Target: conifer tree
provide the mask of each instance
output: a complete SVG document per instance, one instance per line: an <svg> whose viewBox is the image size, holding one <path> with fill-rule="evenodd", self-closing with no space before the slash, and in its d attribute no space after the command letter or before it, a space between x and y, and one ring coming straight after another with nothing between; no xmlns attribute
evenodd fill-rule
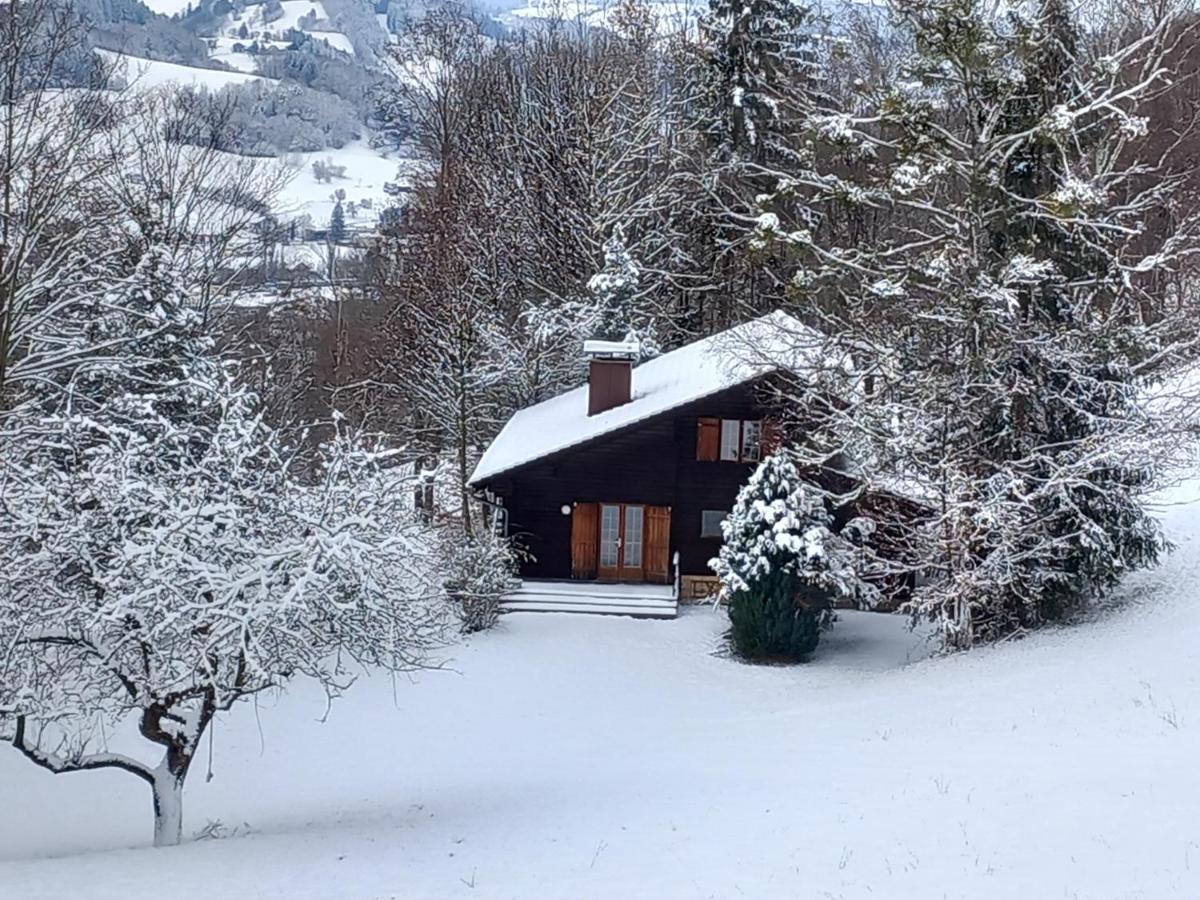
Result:
<svg viewBox="0 0 1200 900"><path fill-rule="evenodd" d="M839 599L865 600L874 593L860 578L856 567L857 549L844 538L832 532L833 520L820 489L804 481L785 450L765 458L738 496L733 511L722 524L724 543L718 555L710 564L720 578L729 610L731 639L735 652L747 659L805 660L817 646L821 629L830 622L830 608Z"/></svg>
<svg viewBox="0 0 1200 900"><path fill-rule="evenodd" d="M48 344L55 344L70 318L75 341L88 344L100 351L71 369L64 369L31 390L31 395L42 399L45 410L94 417L144 434L164 421L187 420L199 426L210 417L210 386L220 377L212 338L204 332L202 316L189 306L180 285L182 278L173 263L169 249L153 244L134 265L132 272L99 295L77 304L65 314L57 332L44 336Z"/></svg>
<svg viewBox="0 0 1200 900"><path fill-rule="evenodd" d="M588 289L594 299L597 309L596 338L615 341L623 340L635 327L637 316L636 306L639 272L626 246L624 235L620 225L616 225L604 246L604 267L588 281Z"/></svg>
<svg viewBox="0 0 1200 900"><path fill-rule="evenodd" d="M741 154L760 159L779 147L775 144L788 125L789 108L801 86L807 62L805 29L813 21L808 7L785 0L710 0L709 10L701 22L701 40L707 51L706 80L710 142L720 155Z"/></svg>
<svg viewBox="0 0 1200 900"><path fill-rule="evenodd" d="M817 19L810 6L788 0L713 0L699 27L703 54L698 86L700 120L695 127L706 137L707 149L703 169L696 174L700 189L696 220L714 257L704 265L714 271L717 307L709 328L724 328L745 315L761 314L780 305L791 267L765 242L757 240L758 197L776 190L780 183L801 184L809 180L812 159L807 136L816 107L815 79ZM811 216L803 199L777 203L774 215L788 227L809 228Z"/></svg>
<svg viewBox="0 0 1200 900"><path fill-rule="evenodd" d="M338 244L346 239L346 228L345 217L342 202L339 198L332 210L329 229L329 236L331 241Z"/></svg>
<svg viewBox="0 0 1200 900"><path fill-rule="evenodd" d="M1148 254L1137 244L1150 211L1171 200L1172 180L1155 177L1153 162L1129 163L1127 150L1146 133L1139 107L1165 84L1170 20L1104 55L1085 57L1061 0L1045 0L1030 13L1001 17L979 0L902 0L894 7L914 49L899 78L876 98L863 118L839 117L838 128L848 141L872 148L870 168L848 174L829 170L815 184L817 195L887 212L890 227L871 245L825 249L796 231L786 236L815 261L806 288L838 293L840 310L823 323L841 352L856 361L862 379L855 403L825 410L825 422L807 431L822 460L836 447L888 474L901 473L927 506L933 523L912 535L926 580L909 609L940 624L949 647L1016 633L1062 615L1133 568L1154 563L1165 544L1144 503L1166 445L1140 395L1139 377L1168 355L1179 324L1166 315L1147 321L1143 309L1164 309L1147 274L1176 264L1196 250L1196 214L1182 211L1174 231Z"/></svg>

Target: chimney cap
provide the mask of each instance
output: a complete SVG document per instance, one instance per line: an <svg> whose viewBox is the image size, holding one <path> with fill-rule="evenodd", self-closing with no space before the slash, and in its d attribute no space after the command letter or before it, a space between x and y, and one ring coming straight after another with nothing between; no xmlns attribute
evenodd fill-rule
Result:
<svg viewBox="0 0 1200 900"><path fill-rule="evenodd" d="M641 349L639 341L631 334L622 341L594 340L585 340L583 346L583 351L585 355L598 359L636 359L640 354Z"/></svg>

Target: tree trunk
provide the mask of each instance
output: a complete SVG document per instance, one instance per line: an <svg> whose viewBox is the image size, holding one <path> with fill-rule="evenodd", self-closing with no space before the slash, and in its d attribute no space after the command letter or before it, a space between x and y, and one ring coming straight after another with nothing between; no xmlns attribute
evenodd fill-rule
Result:
<svg viewBox="0 0 1200 900"><path fill-rule="evenodd" d="M468 485L469 472L467 472L469 431L465 372L460 369L460 379L458 387L457 456L458 478L460 490L461 516L464 534L469 536L473 533L470 508L472 491Z"/></svg>
<svg viewBox="0 0 1200 900"><path fill-rule="evenodd" d="M154 811L154 847L176 846L181 843L183 812L182 808L184 779L186 775L186 769L178 776L171 772L165 761L155 772L152 787Z"/></svg>

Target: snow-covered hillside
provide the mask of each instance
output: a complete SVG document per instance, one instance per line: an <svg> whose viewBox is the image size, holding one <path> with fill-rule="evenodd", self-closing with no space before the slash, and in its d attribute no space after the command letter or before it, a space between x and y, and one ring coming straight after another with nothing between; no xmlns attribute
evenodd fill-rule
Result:
<svg viewBox="0 0 1200 900"><path fill-rule="evenodd" d="M612 19L620 4L611 0L529 0L503 12L497 13L496 18L508 27L517 30L528 27L540 20L553 19L585 23L590 26L611 27ZM699 16L707 7L707 3L690 0L655 0L648 4L649 11L654 15L658 32L664 35L693 32Z"/></svg>
<svg viewBox="0 0 1200 900"><path fill-rule="evenodd" d="M211 61L224 68L206 68L104 50L95 51L114 65L117 86L126 85L139 92L173 86L205 88L214 92L230 86L257 83L274 87L282 82L259 74L265 51L283 51L292 48L297 31L303 31L316 40L355 59L340 57L342 65L362 65L364 72L372 71L367 61L356 59L353 39L334 28L325 5L318 0L284 0L274 15L264 3L235 8L218 21L214 31L203 35ZM413 162L385 155L370 147L370 135L351 113L350 125L329 126L338 134L328 142L335 145L359 133L362 137L343 146L332 146L313 152L287 153L289 122L267 132L266 149L280 153L294 178L280 196L275 214L285 222L300 219L318 230L328 226L336 200L335 191L345 191L343 213L350 230L372 228L390 200L382 187L412 169ZM319 90L306 88L310 97L304 110L314 116L326 109L344 115L346 99L329 93L323 101ZM311 166L317 159L345 172L343 177L318 183ZM186 11L188 5L171 0L156 0L153 10L170 16ZM315 53L318 60L329 58L328 52L305 43L299 53ZM298 129L311 120L289 110ZM307 134L298 146L313 147L314 134ZM264 144L249 142L249 152L261 152ZM372 14L365 19L371 30L379 24ZM282 90L299 90L296 82L287 81ZM314 135L318 145L323 136L318 130Z"/></svg>
<svg viewBox="0 0 1200 900"><path fill-rule="evenodd" d="M220 31L221 36L226 39L254 39L263 42L281 41L289 31L308 31L314 39L323 41L334 49L352 55L355 51L350 37L333 29L329 22L329 16L323 4L317 0L282 0L282 16L268 20L266 5L247 6L242 12L228 15Z"/></svg>
<svg viewBox="0 0 1200 900"><path fill-rule="evenodd" d="M129 899L156 896L169 883L174 900L215 897L362 898L1091 897L1195 897L1200 890L1200 771L1200 677L1194 654L1200 639L1200 506L1200 482L1188 483L1165 499L1162 508L1178 550L1161 569L1136 575L1096 620L963 655L926 658L926 646L896 616L845 614L810 666L747 667L720 654L722 615L701 608L670 622L545 615L509 616L498 629L456 649L451 666L405 683L368 678L321 723L323 698L303 691L237 711L216 726L212 783L203 783L204 757L188 790L189 832L219 819L230 836L166 851L145 850L150 822L148 791L127 774L93 773L55 778L0 747L0 783L9 815L0 817L0 879L5 897Z"/></svg>
<svg viewBox="0 0 1200 900"><path fill-rule="evenodd" d="M279 200L279 213L285 220L310 215L314 223L322 227L328 223L335 203L333 194L339 190L345 191L344 207L347 223L350 227L374 225L388 201L383 185L414 169L416 162L400 157L385 157L364 142L356 142L339 149L289 155L285 162L294 175ZM344 168L344 177L325 182L316 180L312 162L331 160L335 166ZM348 208L351 202L355 207L353 211Z"/></svg>
<svg viewBox="0 0 1200 900"><path fill-rule="evenodd" d="M114 74L119 75L127 84L136 89L153 89L167 85L186 86L201 86L214 91L232 84L240 84L252 81L271 81L246 72L192 67L163 61L114 53L104 50L96 50L105 59L113 62L116 70Z"/></svg>
<svg viewBox="0 0 1200 900"><path fill-rule="evenodd" d="M167 16L174 16L185 12L194 5L194 0L143 0L145 6L153 12Z"/></svg>

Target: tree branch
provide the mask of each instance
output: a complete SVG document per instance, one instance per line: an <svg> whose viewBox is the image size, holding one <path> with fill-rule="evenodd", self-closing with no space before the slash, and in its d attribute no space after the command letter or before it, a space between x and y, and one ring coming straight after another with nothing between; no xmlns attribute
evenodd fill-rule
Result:
<svg viewBox="0 0 1200 900"><path fill-rule="evenodd" d="M101 753L69 759L58 754L46 752L26 741L26 715L17 715L16 726L12 743L15 748L35 764L56 774L107 768L116 768L130 773L153 785L154 776L148 767L136 760L121 754L111 753Z"/></svg>

